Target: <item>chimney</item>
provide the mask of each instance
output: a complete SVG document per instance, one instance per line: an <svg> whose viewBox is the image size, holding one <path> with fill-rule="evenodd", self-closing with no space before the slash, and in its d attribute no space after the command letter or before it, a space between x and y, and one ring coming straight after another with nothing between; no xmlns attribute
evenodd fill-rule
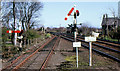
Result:
<svg viewBox="0 0 120 71"><path fill-rule="evenodd" d="M107 24L108 18L108 14L105 14L105 19Z"/></svg>

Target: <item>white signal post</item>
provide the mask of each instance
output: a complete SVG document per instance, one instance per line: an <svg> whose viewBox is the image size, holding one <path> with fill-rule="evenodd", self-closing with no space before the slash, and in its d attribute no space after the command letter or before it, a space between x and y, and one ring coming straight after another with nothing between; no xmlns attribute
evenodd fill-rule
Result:
<svg viewBox="0 0 120 71"><path fill-rule="evenodd" d="M78 47L81 47L81 42L73 42L73 48L77 48L76 51L76 58L77 56L76 60L77 58L77 69L78 67Z"/></svg>
<svg viewBox="0 0 120 71"><path fill-rule="evenodd" d="M21 39L20 44L20 48L22 48L22 40L23 36L21 35L17 38ZM22 28L21 22L19 22L19 31L21 31L21 26Z"/></svg>
<svg viewBox="0 0 120 71"><path fill-rule="evenodd" d="M17 33L15 33L14 40L14 44L16 47L17 41ZM16 25L14 25L15 29L16 32Z"/></svg>
<svg viewBox="0 0 120 71"><path fill-rule="evenodd" d="M76 43L77 33L77 29L75 27L74 38L74 39ZM77 69L78 67L78 47L76 47L76 51L77 63ZM77 18L76 20L77 16L76 15L76 18L74 18L74 23L76 26L77 22ZM76 7L75 9L76 5L74 5L74 10L75 8L74 13L76 13ZM74 51L74 48L73 49Z"/></svg>
<svg viewBox="0 0 120 71"><path fill-rule="evenodd" d="M92 66L92 42L90 40L89 45L89 66Z"/></svg>
<svg viewBox="0 0 120 71"><path fill-rule="evenodd" d="M85 37L85 41L88 42L89 42L89 66L92 66L92 42L95 41L96 41L96 37L90 37L92 36L89 37Z"/></svg>
<svg viewBox="0 0 120 71"><path fill-rule="evenodd" d="M65 18L66 21L68 17L71 15L72 11L74 10L74 19L73 19L73 24L74 24L75 30L74 30L74 41L75 41L75 43L73 43L73 47L75 47L75 48L73 48L73 51L75 51L75 48L76 48L77 69L78 68L78 47L81 47L81 43L78 42L76 42L76 38L77 38L77 28L76 28L76 25L77 25L77 16L80 16L76 14L79 14L79 11L78 10L77 11L75 7L76 7L76 5L74 5L74 7L71 8L71 9ZM80 45L80 46L77 46L77 45ZM74 46L75 44L76 46ZM77 47L76 46L77 46Z"/></svg>
<svg viewBox="0 0 120 71"><path fill-rule="evenodd" d="M24 37L22 36L17 37L17 33L20 33L22 31L21 28L22 26L20 21L19 23L19 29L18 27L19 30L16 29L16 25L14 25L14 30L7 30L6 33L14 33L15 34L14 37L14 44L16 47L17 42L17 38L20 39L22 39ZM22 40L20 43L20 47L22 47Z"/></svg>

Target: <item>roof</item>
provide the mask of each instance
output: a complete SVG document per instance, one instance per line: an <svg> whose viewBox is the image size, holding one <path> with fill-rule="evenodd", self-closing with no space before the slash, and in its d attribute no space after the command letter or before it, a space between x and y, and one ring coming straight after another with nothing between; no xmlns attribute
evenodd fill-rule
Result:
<svg viewBox="0 0 120 71"><path fill-rule="evenodd" d="M120 27L120 18L115 17L117 18L111 17L107 18L108 19L104 18L103 17L102 24L102 25L106 25L106 22L107 22L107 25L119 25ZM107 20L107 21L106 21L106 20Z"/></svg>

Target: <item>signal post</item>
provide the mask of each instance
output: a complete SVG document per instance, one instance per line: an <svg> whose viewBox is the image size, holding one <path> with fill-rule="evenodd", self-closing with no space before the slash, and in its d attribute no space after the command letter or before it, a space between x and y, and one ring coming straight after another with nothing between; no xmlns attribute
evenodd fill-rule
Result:
<svg viewBox="0 0 120 71"><path fill-rule="evenodd" d="M14 43L16 46L17 38L20 40L19 41L20 45L18 46L20 47L19 51L22 47L22 38L23 38L22 34L23 32L21 22L19 22L19 30L14 29L16 30L12 31L14 30L7 30L6 33L15 33ZM19 33L19 36L17 37L17 33ZM15 26L15 28L16 28L16 27Z"/></svg>
<svg viewBox="0 0 120 71"><path fill-rule="evenodd" d="M75 8L76 6L75 4L74 7L71 8L71 9L65 18L66 21L67 19L71 14L73 11L74 9L74 16L73 14L74 18L73 22L74 26L74 38L73 47L73 51L77 50L76 51L76 57L77 61L76 59L77 63L77 69L78 67L78 47L81 47L81 42L76 42L77 34L77 16L79 16L79 11L75 9L77 8Z"/></svg>
<svg viewBox="0 0 120 71"><path fill-rule="evenodd" d="M87 37L85 37L85 41L88 42L89 42L89 66L92 66L92 42L95 42L97 37L99 36L99 33L92 32L92 36L93 34L92 38L91 36Z"/></svg>

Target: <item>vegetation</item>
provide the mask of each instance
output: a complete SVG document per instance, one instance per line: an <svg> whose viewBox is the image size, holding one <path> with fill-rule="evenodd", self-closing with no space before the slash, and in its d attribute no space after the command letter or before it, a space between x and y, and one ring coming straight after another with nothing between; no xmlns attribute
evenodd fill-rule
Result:
<svg viewBox="0 0 120 71"><path fill-rule="evenodd" d="M3 32L2 35L2 46L5 47L7 39L9 36L10 35L5 32L8 30L6 27L3 27L2 32Z"/></svg>
<svg viewBox="0 0 120 71"><path fill-rule="evenodd" d="M9 38L9 35L8 33L2 33L8 35L8 36L1 36L3 37L2 40L4 40L4 45L2 45L2 49L3 55L2 54L3 58L7 58L12 57L16 54L21 52L19 49L18 51L19 47L17 46L12 45L12 43L5 43L10 41L11 40L7 38ZM28 36L24 36L28 39L27 40L31 41L29 42L30 46L34 45L30 43L36 43L38 41L39 41L39 42L43 40L43 38L48 38L52 36L49 34L44 34L39 31L37 31L32 29L27 32L24 32L23 35L27 34L26 35ZM25 42L27 44L24 44L23 48L22 46L22 51L26 51L25 50L27 46L25 46L29 44ZM35 38L40 38L40 40L35 40L37 39ZM4 31L7 29L3 29ZM26 41L25 39L24 41ZM32 41L33 40L35 41Z"/></svg>
<svg viewBox="0 0 120 71"><path fill-rule="evenodd" d="M115 30L117 31L111 31L110 34L110 39L111 37L110 41L112 39L114 41L118 40L119 43L120 41L120 26Z"/></svg>
<svg viewBox="0 0 120 71"><path fill-rule="evenodd" d="M50 32L49 34L48 32L45 36L47 37L45 38L50 38L51 36Z"/></svg>
<svg viewBox="0 0 120 71"><path fill-rule="evenodd" d="M57 68L61 71L68 71L72 69L96 69L103 67L101 68L106 68L110 66L111 64L115 64L111 62L113 61L110 61L103 58L105 57L101 57L97 55L93 55L92 64L92 66L89 66L89 55L84 54L86 55L84 55L80 54L79 56L80 56L78 60L79 60L78 68L76 66L76 55L71 55L73 56L69 55L65 58L65 61L61 63L58 67L60 68Z"/></svg>
<svg viewBox="0 0 120 71"><path fill-rule="evenodd" d="M40 36L37 31L30 29L32 30L27 31L26 34L28 36L25 36L29 39L31 39L36 38Z"/></svg>
<svg viewBox="0 0 120 71"><path fill-rule="evenodd" d="M82 35L83 36L88 36L92 35L92 31L96 31L96 28L94 28L86 26L80 26L82 27L78 28L78 33Z"/></svg>
<svg viewBox="0 0 120 71"><path fill-rule="evenodd" d="M25 39L32 38L30 37L34 35L31 34L31 29L32 29L36 26L38 26L37 22L39 22L35 19L37 18L41 15L38 15L40 14L40 10L43 8L43 4L40 2L2 2L1 7L2 5L2 22L4 23L3 26L4 27L6 27L8 29L15 30L15 24L17 29L18 27L19 29L18 25L19 27L18 23L21 23L22 24L22 28L25 33L24 34L26 35L23 35L27 38ZM13 43L14 39L14 34L12 34L11 37L12 44L15 44ZM39 10L39 13L38 12ZM25 32L26 31L28 32ZM28 36L29 35L31 36Z"/></svg>
<svg viewBox="0 0 120 71"><path fill-rule="evenodd" d="M14 46L14 35L15 35L14 33L10 34L6 33L7 30L15 30L15 24L17 29L18 27L19 29L19 23L21 23L21 26L23 27L21 27L23 31L22 36L23 36L22 43L23 41L23 45L27 45L29 40L40 37L43 34L39 33L41 32L34 29L34 28L39 25L37 23L40 21L35 19L37 18L42 15L40 15L40 10L42 10L43 6L44 5L40 2L2 2L0 8L2 10L2 14L1 17L3 25L2 26L2 42L3 46L2 44L3 50L2 48L3 54L3 58L7 58L10 57L19 52L18 49L19 48L17 44L17 46ZM17 42L21 40L19 39L17 39ZM24 49L26 46L21 47ZM18 35L19 37L19 34Z"/></svg>
<svg viewBox="0 0 120 71"><path fill-rule="evenodd" d="M117 42L119 40L115 39L114 39L108 36L103 37L105 38L101 37L98 38L103 39L111 41L116 41Z"/></svg>

